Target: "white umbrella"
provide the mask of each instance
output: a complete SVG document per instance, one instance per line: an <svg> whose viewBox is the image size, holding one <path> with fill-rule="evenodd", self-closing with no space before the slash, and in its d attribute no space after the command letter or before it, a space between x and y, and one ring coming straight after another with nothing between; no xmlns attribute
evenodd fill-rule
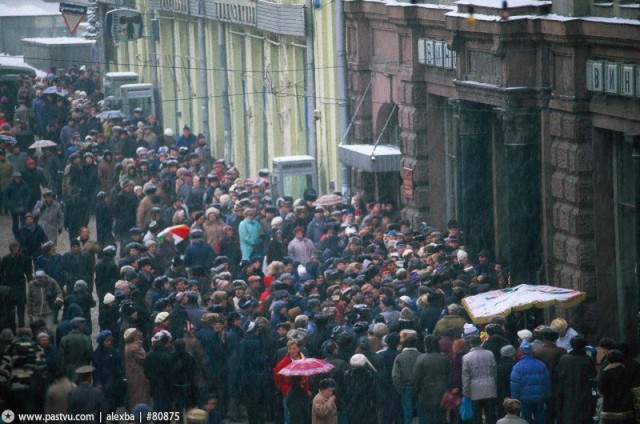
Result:
<svg viewBox="0 0 640 424"><path fill-rule="evenodd" d="M39 140L29 146L29 149L33 149L51 147L57 146L58 145L54 142L49 140Z"/></svg>

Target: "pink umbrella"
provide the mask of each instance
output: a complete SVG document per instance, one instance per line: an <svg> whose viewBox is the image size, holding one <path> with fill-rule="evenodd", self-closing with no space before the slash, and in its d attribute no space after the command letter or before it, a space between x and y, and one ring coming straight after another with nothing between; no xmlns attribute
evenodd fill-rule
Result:
<svg viewBox="0 0 640 424"><path fill-rule="evenodd" d="M305 358L291 363L279 371L278 374L285 376L309 376L327 373L335 367L324 360L313 358Z"/></svg>

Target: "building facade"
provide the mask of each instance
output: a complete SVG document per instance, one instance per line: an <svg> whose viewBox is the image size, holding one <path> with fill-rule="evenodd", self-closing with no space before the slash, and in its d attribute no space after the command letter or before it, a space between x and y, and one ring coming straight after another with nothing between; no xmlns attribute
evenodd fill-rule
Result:
<svg viewBox="0 0 640 424"><path fill-rule="evenodd" d="M640 163L638 145L640 130L640 27L637 4L616 0L611 3L576 1L510 1L506 10L500 1L462 0L447 4L353 1L345 3L349 89L352 109L360 101L349 142L360 147L380 143L397 147L399 158L396 169L382 173L368 172L367 157L345 157L352 170L353 191L400 200L405 218L445 228L448 220L456 218L468 235L466 248L473 256L481 249L489 249L493 258L509 266L514 284L537 282L587 291L589 300L565 314L581 323L578 330L592 337L612 335L635 346L638 341L637 220L640 212L636 196ZM380 188L379 179L398 181Z"/></svg>
<svg viewBox="0 0 640 424"><path fill-rule="evenodd" d="M109 71L135 71L142 75L144 82L157 81L160 109L164 126L173 128L178 135L186 124L196 133L203 132L207 136L214 156L228 159L238 167L243 175L255 176L260 168L271 168L271 158L289 155L309 155L315 157L318 165L319 192L326 193L340 187L340 177L336 151L338 139L337 112L339 101L337 97L335 42L335 3L330 0L321 0L305 5L305 1L223 0L99 0L104 12L122 5L143 12L145 38L136 41L115 43L107 45ZM307 60L308 34L312 34L313 61L321 65L309 67ZM160 39L154 43L151 37L155 32ZM153 64L154 50L157 63Z"/></svg>

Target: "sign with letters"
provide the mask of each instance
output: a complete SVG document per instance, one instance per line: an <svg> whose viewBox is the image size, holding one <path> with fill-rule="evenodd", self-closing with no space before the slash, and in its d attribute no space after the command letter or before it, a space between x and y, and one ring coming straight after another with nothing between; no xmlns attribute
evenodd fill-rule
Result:
<svg viewBox="0 0 640 424"><path fill-rule="evenodd" d="M595 92L602 92L611 95L621 96L640 99L640 65L593 60L588 60L586 66L586 87L588 91Z"/></svg>

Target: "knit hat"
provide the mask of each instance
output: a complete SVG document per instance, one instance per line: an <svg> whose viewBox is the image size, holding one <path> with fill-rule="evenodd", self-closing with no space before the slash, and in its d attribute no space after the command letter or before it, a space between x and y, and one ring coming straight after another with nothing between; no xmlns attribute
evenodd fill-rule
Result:
<svg viewBox="0 0 640 424"><path fill-rule="evenodd" d="M469 337L473 335L475 335L479 333L478 329L474 324L466 323L465 322L463 329L463 337Z"/></svg>
<svg viewBox="0 0 640 424"><path fill-rule="evenodd" d="M520 346L521 351L526 354L527 353L531 353L532 351L532 347L530 343L526 340L523 340Z"/></svg>
<svg viewBox="0 0 640 424"><path fill-rule="evenodd" d="M277 312L281 309L286 307L286 303L281 301L277 301L273 303L272 311Z"/></svg>
<svg viewBox="0 0 640 424"><path fill-rule="evenodd" d="M112 337L112 332L109 330L103 330L96 336L96 340L98 344L100 344L108 337Z"/></svg>
<svg viewBox="0 0 640 424"><path fill-rule="evenodd" d="M516 355L516 351L514 347L511 345L506 345L502 347L500 351L500 355L503 357L512 357Z"/></svg>
<svg viewBox="0 0 640 424"><path fill-rule="evenodd" d="M457 259L459 262L469 257L466 251L459 249L457 252Z"/></svg>
<svg viewBox="0 0 640 424"><path fill-rule="evenodd" d="M407 304L411 304L411 298L409 296L405 295L401 296L400 296L399 300L402 301Z"/></svg>
<svg viewBox="0 0 640 424"><path fill-rule="evenodd" d="M108 293L104 296L103 303L107 305L113 304L115 300L115 296L113 294L109 293Z"/></svg>
<svg viewBox="0 0 640 424"><path fill-rule="evenodd" d="M527 329L523 329L519 331L518 330L517 334L520 339L524 341L524 340L531 341L531 340L533 337L533 335L531 331Z"/></svg>
<svg viewBox="0 0 640 424"><path fill-rule="evenodd" d="M353 367L362 367L366 366L367 361L366 357L362 354L356 354L351 357L350 361L350 365Z"/></svg>
<svg viewBox="0 0 640 424"><path fill-rule="evenodd" d="M402 321L413 321L415 318L415 314L410 308L406 307L401 310L399 320Z"/></svg>
<svg viewBox="0 0 640 424"><path fill-rule="evenodd" d="M155 319L155 323L158 324L162 323L168 318L169 314L168 312L159 312Z"/></svg>

